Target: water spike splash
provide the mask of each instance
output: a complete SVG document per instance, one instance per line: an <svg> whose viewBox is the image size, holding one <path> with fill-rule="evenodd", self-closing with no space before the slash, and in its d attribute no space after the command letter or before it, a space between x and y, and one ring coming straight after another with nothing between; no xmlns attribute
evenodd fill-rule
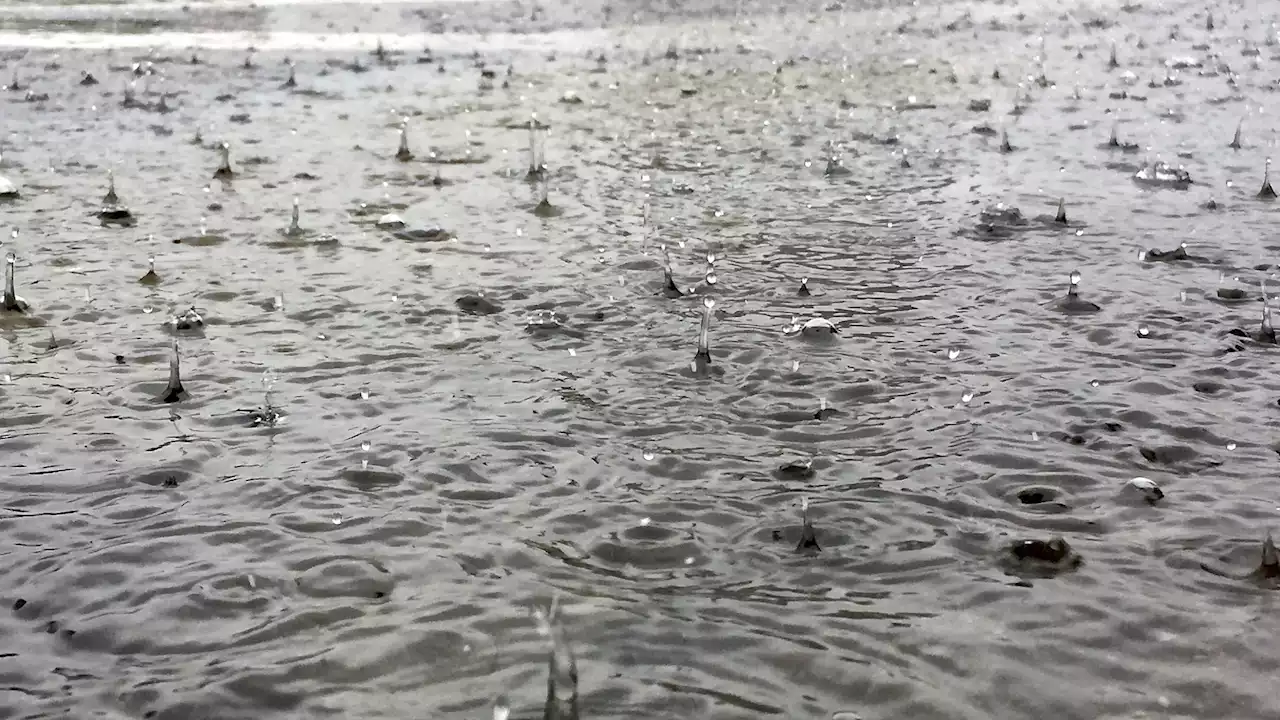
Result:
<svg viewBox="0 0 1280 720"><path fill-rule="evenodd" d="M999 148L1001 153L1011 153L1014 149L1009 140L1007 130L1001 129L1001 143Z"/></svg>
<svg viewBox="0 0 1280 720"><path fill-rule="evenodd" d="M536 113L532 113L528 124L529 130L529 168L525 178L530 181L535 181L544 177L546 171L545 164L545 141L544 128L538 120Z"/></svg>
<svg viewBox="0 0 1280 720"><path fill-rule="evenodd" d="M300 201L298 196L294 196L292 203L290 224L284 233L288 236L293 237L301 236L304 232L300 225Z"/></svg>
<svg viewBox="0 0 1280 720"><path fill-rule="evenodd" d="M1237 128L1236 128L1232 139L1228 146L1229 148L1237 150L1241 149L1241 138L1243 122L1242 118L1238 123Z"/></svg>
<svg viewBox="0 0 1280 720"><path fill-rule="evenodd" d="M180 356L178 344L176 340L173 345L173 353L170 360L169 371L169 377L161 399L164 403L172 403L179 402L186 393L180 378Z"/></svg>
<svg viewBox="0 0 1280 720"><path fill-rule="evenodd" d="M3 310L7 312L26 313L30 305L22 298L16 295L15 280L14 275L17 257L13 252L6 253L5 282L3 300Z"/></svg>
<svg viewBox="0 0 1280 720"><path fill-rule="evenodd" d="M1056 223L1062 224L1064 225L1068 223L1065 207L1065 198L1060 198L1057 209L1056 215L1054 219Z"/></svg>
<svg viewBox="0 0 1280 720"><path fill-rule="evenodd" d="M230 146L228 142L223 142L219 145L220 163L214 174L214 178L229 179L235 175L231 164L230 155Z"/></svg>
<svg viewBox="0 0 1280 720"><path fill-rule="evenodd" d="M547 697L542 720L579 720L578 693L578 683L579 677L576 660L566 632L559 618L559 604L556 596L547 612L534 611L539 633L549 639Z"/></svg>
<svg viewBox="0 0 1280 720"><path fill-rule="evenodd" d="M714 312L715 300L711 297L705 297L703 301L704 306L698 338L698 347L694 362L694 370L700 372L710 367L712 360L709 348L709 332Z"/></svg>
<svg viewBox="0 0 1280 720"><path fill-rule="evenodd" d="M799 289L797 291L797 295L803 297L807 297L811 296L811 292L807 284L809 278L805 277L801 280Z"/></svg>
<svg viewBox="0 0 1280 720"><path fill-rule="evenodd" d="M1111 69L1119 68L1119 64L1117 54L1117 45L1113 42L1110 48L1110 54L1108 63L1108 67Z"/></svg>
<svg viewBox="0 0 1280 720"><path fill-rule="evenodd" d="M1118 124L1113 123L1108 142L1108 147L1117 148L1121 146L1118 136Z"/></svg>
<svg viewBox="0 0 1280 720"><path fill-rule="evenodd" d="M289 72L286 81L282 84L282 88L289 89L295 88L297 86L296 75L296 65L292 62L288 62Z"/></svg>
<svg viewBox="0 0 1280 720"><path fill-rule="evenodd" d="M407 132L408 122L408 117L403 117L401 123L399 130L399 144L395 159L401 162L407 162L413 159L414 156L409 147Z"/></svg>
<svg viewBox="0 0 1280 720"><path fill-rule="evenodd" d="M812 551L817 552L822 550L817 541L816 531L809 516L809 503L808 498L801 498L801 510L802 522L801 537L796 548L796 552L803 552Z"/></svg>
<svg viewBox="0 0 1280 720"><path fill-rule="evenodd" d="M155 271L155 257L148 258L148 270L139 280L140 283L148 285L154 285L159 284L160 278Z"/></svg>
<svg viewBox="0 0 1280 720"><path fill-rule="evenodd" d="M108 189L102 201L102 205L109 206L119 205L119 198L117 194L114 179L114 169L108 169Z"/></svg>
<svg viewBox="0 0 1280 720"><path fill-rule="evenodd" d="M670 254L665 244L661 249L664 260L663 270L664 276L664 283L663 292L666 297L673 298L681 297L684 293L679 289L674 280Z"/></svg>
<svg viewBox="0 0 1280 720"><path fill-rule="evenodd" d="M1258 193L1257 197L1261 199L1273 199L1277 197L1277 193L1273 188L1269 179L1269 172L1271 164L1271 159L1267 158L1265 164L1262 186Z"/></svg>

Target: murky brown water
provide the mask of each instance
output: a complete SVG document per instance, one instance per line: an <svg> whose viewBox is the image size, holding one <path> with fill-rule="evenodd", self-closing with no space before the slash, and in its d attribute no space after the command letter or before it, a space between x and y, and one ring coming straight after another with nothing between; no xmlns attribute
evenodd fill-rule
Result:
<svg viewBox="0 0 1280 720"><path fill-rule="evenodd" d="M1257 6L1216 6L1210 33L1202 5L1017 4L868 9L798 6L481 3L144 3L114 7L0 4L0 83L23 86L0 94L1 171L22 193L0 207L29 315L0 317L3 509L0 519L0 717L309 718L480 718L504 691L519 718L541 715L546 648L528 612L558 593L580 663L583 718L1002 718L1277 718L1277 593L1200 568L1243 574L1257 567L1261 538L1277 525L1277 349L1224 335L1259 323L1258 286L1277 262L1276 206L1255 199L1274 138L1280 58L1271 17ZM714 377L690 375L703 297L663 298L661 244L667 245L681 288L702 286L708 251L715 260ZM1009 542L1063 536L1085 559L1075 571L1028 578L1007 573ZM164 320L194 304L206 319L204 334L179 333L188 401L160 403L173 336ZM537 191L525 179L530 112L551 125L546 151L555 218L533 214ZM1184 190L1138 184L1132 175L1156 158L1187 167L1195 183ZM137 226L106 229L96 219L110 167ZM1101 312L1073 317L1052 308L1074 269ZM373 226L393 210L413 228L445 227L452 240L414 242ZM791 320L821 316L841 327L833 343L786 336ZM999 201L1021 208L1026 226L983 229L979 213ZM137 82L138 108L121 107L131 65L154 48L155 76ZM1154 507L1123 495L1126 480L1152 477L1167 493ZM1141 263L1138 251L1181 244L1204 262ZM264 372L284 421L254 428L247 412L262 405ZM456 298L479 291L503 308L493 315L460 314ZM805 497L822 551L796 553ZM225 139L239 174L229 186L211 179ZM1221 273L1255 297L1233 305L1216 299ZM525 320L543 308L560 313L561 328L530 333ZM408 116L413 162L394 161L400 117ZM296 194L307 241L282 236ZM837 143L847 174L825 175L827 142ZM472 50L498 75L483 93ZM286 55L297 63L298 89L283 89ZM1134 152L1105 148L1113 123ZM386 65L369 54L378 38L395 53ZM152 256L161 284L139 284ZM1062 195L1070 224L1049 221ZM778 470L812 456L812 473ZM647 193L657 232L641 227ZM1242 150L1226 148L1243 117ZM1180 56L1204 65L1165 71Z"/></svg>

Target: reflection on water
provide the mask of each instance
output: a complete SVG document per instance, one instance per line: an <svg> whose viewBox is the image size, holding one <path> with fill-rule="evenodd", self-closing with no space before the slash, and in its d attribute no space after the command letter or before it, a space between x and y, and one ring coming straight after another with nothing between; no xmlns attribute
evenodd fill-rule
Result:
<svg viewBox="0 0 1280 720"><path fill-rule="evenodd" d="M1276 43L1268 18L1223 6L1211 32L1200 4L869 8L833 4L523 5L495 3L147 3L103 10L0 5L0 174L14 185L0 202L25 313L0 314L0 462L4 463L2 716L484 718L497 707L531 718L547 704L548 642L531 612L555 597L576 670L581 717L1276 718L1274 574L1259 563L1263 536L1277 525L1274 346L1262 337L1261 283L1276 273L1275 204L1256 197L1274 141ZM104 222L108 176L129 222ZM1074 286L1088 312L1058 312ZM233 171L214 176L227 146Z"/></svg>

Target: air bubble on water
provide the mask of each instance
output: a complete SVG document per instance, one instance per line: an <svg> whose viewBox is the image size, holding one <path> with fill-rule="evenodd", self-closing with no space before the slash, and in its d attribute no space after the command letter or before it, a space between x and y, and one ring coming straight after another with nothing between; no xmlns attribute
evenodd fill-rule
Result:
<svg viewBox="0 0 1280 720"><path fill-rule="evenodd" d="M359 392L361 399L366 400L370 399L370 391L367 385L362 386Z"/></svg>
<svg viewBox="0 0 1280 720"><path fill-rule="evenodd" d="M966 404L972 401L974 397L974 392L970 390L964 392L961 398L962 402Z"/></svg>
<svg viewBox="0 0 1280 720"><path fill-rule="evenodd" d="M709 285L715 285L718 281L717 276L714 271L709 269L705 276L705 282Z"/></svg>
<svg viewBox="0 0 1280 720"><path fill-rule="evenodd" d="M147 305L142 308L143 313L146 314L150 314L154 312L154 308L149 305Z"/></svg>
<svg viewBox="0 0 1280 720"><path fill-rule="evenodd" d="M959 349L955 348L950 348L947 352L947 356L949 360L955 360L959 357L960 353Z"/></svg>
<svg viewBox="0 0 1280 720"><path fill-rule="evenodd" d="M1137 332L1138 336L1143 337L1148 337L1150 333L1148 326L1144 324L1138 326Z"/></svg>
<svg viewBox="0 0 1280 720"><path fill-rule="evenodd" d="M655 458L655 454L653 450L649 449L642 450L642 455L643 459L647 461L651 461Z"/></svg>
<svg viewBox="0 0 1280 720"><path fill-rule="evenodd" d="M1095 379L1090 382L1090 385L1095 388L1099 387L1100 384L1098 380Z"/></svg>
<svg viewBox="0 0 1280 720"><path fill-rule="evenodd" d="M1231 441L1226 444L1226 449L1229 451L1233 451L1237 448L1237 444L1233 441Z"/></svg>
<svg viewBox="0 0 1280 720"><path fill-rule="evenodd" d="M714 298L710 297L705 297L703 303L705 308L710 309L714 308L715 304Z"/></svg>
<svg viewBox="0 0 1280 720"><path fill-rule="evenodd" d="M343 522L342 518L340 514L335 513L331 518L331 523L334 525L339 525Z"/></svg>

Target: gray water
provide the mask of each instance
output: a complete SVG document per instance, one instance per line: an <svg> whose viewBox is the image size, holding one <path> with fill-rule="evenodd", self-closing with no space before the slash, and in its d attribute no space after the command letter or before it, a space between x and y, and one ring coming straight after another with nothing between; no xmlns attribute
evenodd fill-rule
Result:
<svg viewBox="0 0 1280 720"><path fill-rule="evenodd" d="M1277 518L1277 349L1225 334L1259 325L1258 284L1276 271L1276 205L1255 199L1275 138L1280 51L1267 5L1215 4L1211 32L1201 3L694 4L489 2L0 4L0 84L24 87L0 93L0 171L22 194L0 204L4 242L31 313L1 317L0 718L483 718L503 692L517 717L541 717L547 652L530 612L557 597L580 664L583 718L1081 718L1277 718L1280 616L1272 588L1207 572L1248 574ZM1076 570L1024 578L1005 562L1009 542L1063 536L1084 560ZM547 125L550 218L535 213L537 187L525 181L530 114ZM186 401L160 403L175 334L164 321L194 305L205 319L203 333L178 332ZM105 228L96 219L110 168L137 225ZM1183 189L1136 183L1134 173L1154 160L1184 166L1195 182ZM717 301L709 336L714 374L690 373L705 295ZM1074 269L1100 312L1076 317L1054 310ZM829 318L841 332L827 343L787 335L792 319ZM412 240L374 227L384 212L452 237ZM985 229L980 213L999 202L1021 209L1025 226ZM1121 492L1135 475L1158 481L1167 497L1151 506ZM1184 244L1201 262L1143 263L1139 252ZM121 107L133 63L151 61L154 74L137 82L138 108ZM805 498L821 551L796 552ZM670 252L682 299L662 296L662 246ZM254 425L266 376L281 421ZM454 301L480 293L502 312L468 315ZM229 185L212 178L225 140L238 174ZM545 309L563 324L531 333L525 322ZM1221 274L1253 299L1218 301ZM283 236L297 195L305 238ZM402 116L415 160L394 160ZM832 143L849 173L826 174ZM497 77L485 92L473 52ZM1133 152L1106 147L1113 125ZM153 256L160 284L139 284ZM812 473L779 470L812 457ZM1062 197L1070 223L1050 221ZM1226 147L1242 119L1242 149ZM708 252L718 281L705 287ZM1166 69L1183 56L1203 66Z"/></svg>

